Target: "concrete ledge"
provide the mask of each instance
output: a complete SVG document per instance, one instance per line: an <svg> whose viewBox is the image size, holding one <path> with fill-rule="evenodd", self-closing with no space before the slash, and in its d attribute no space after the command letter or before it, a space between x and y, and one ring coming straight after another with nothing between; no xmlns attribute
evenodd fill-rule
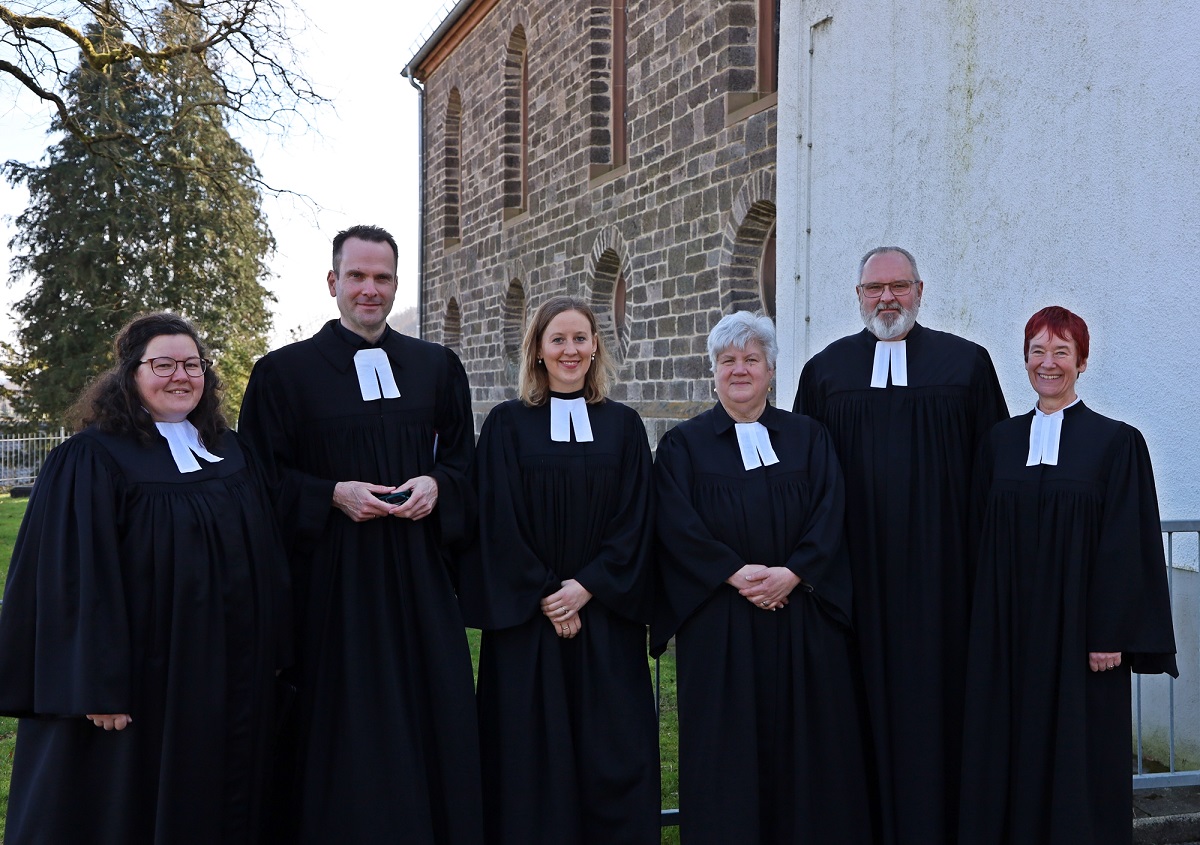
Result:
<svg viewBox="0 0 1200 845"><path fill-rule="evenodd" d="M1133 842L1137 845L1176 845L1200 840L1200 813L1186 813L1182 814L1133 819Z"/></svg>

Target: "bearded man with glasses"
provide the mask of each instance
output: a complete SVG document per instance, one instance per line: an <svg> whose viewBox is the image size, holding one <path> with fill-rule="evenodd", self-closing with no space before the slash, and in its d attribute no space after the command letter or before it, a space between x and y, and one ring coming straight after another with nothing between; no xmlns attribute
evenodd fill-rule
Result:
<svg viewBox="0 0 1200 845"><path fill-rule="evenodd" d="M861 259L856 290L865 330L834 342L807 362L801 376L793 410L821 421L829 430L845 476L847 535L853 582L853 613L860 653L877 777L880 833L876 840L886 845L951 842L957 829L958 775L960 766L969 570L968 498L971 469L979 442L1008 412L990 356L981 346L954 335L925 328L916 322L924 288L914 257L902 248L890 246L873 249Z"/></svg>

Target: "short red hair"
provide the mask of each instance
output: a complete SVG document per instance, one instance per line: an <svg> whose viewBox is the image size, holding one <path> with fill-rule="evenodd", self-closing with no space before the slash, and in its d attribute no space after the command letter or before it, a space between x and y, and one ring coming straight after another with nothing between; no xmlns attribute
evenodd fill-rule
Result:
<svg viewBox="0 0 1200 845"><path fill-rule="evenodd" d="M1065 340L1074 340L1077 351L1077 366L1088 360L1090 349L1090 337L1087 325L1081 317L1060 306L1048 306L1035 313L1026 324L1024 338L1024 357L1027 362L1030 342L1044 331Z"/></svg>

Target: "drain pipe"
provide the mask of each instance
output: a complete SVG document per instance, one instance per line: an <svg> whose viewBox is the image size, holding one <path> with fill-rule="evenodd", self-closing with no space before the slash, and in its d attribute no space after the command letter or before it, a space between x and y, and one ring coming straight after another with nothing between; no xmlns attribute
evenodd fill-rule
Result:
<svg viewBox="0 0 1200 845"><path fill-rule="evenodd" d="M402 73L407 76L410 84L418 93L418 143L419 193L417 299L417 337L424 339L425 309L424 283L425 279L424 267L426 248L425 230L426 204L426 173L424 167L425 160L424 109L425 90L416 80L408 67Z"/></svg>

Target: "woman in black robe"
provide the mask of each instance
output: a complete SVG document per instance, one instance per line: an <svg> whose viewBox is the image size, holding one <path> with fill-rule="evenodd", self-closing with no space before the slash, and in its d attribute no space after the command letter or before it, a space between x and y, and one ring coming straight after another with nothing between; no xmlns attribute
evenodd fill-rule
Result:
<svg viewBox="0 0 1200 845"><path fill-rule="evenodd" d="M460 597L468 626L483 628L478 687L487 843L491 845L650 845L659 841L659 768L656 720L646 649L650 581L647 555L651 534L651 462L645 429L635 410L605 398L612 370L591 309L578 300L556 296L537 310L523 342L519 398L500 404L487 417L478 444L476 469L480 507L479 548L464 565Z"/></svg>
<svg viewBox="0 0 1200 845"><path fill-rule="evenodd" d="M260 842L273 710L275 669L286 661L287 572L268 496L255 466L226 425L219 408L219 382L194 327L174 314L154 314L133 320L115 340L116 367L99 379L77 405L85 428L50 453L38 477L15 546L0 619L0 713L20 716L7 817L6 842L58 845L225 845Z"/></svg>
<svg viewBox="0 0 1200 845"><path fill-rule="evenodd" d="M1025 328L1026 371L1039 398L1033 411L997 424L981 448L976 499L981 525L969 638L960 845L1115 845L1131 843L1131 672L1178 674L1155 487L1146 443L1136 428L1093 412L1077 398L1075 381L1086 368L1090 341L1083 319L1054 305L1035 314Z"/></svg>
<svg viewBox="0 0 1200 845"><path fill-rule="evenodd" d="M771 319L739 311L723 318L709 335L708 346L719 401L714 408L668 431L659 444L654 473L659 515L657 525L661 586L651 630L652 654L662 654L672 636L676 639L680 730L680 840L687 845L796 845L812 843L866 844L872 841L860 704L851 649L850 571L843 550L843 480L827 431L810 418L774 408L766 401L778 351Z"/></svg>

